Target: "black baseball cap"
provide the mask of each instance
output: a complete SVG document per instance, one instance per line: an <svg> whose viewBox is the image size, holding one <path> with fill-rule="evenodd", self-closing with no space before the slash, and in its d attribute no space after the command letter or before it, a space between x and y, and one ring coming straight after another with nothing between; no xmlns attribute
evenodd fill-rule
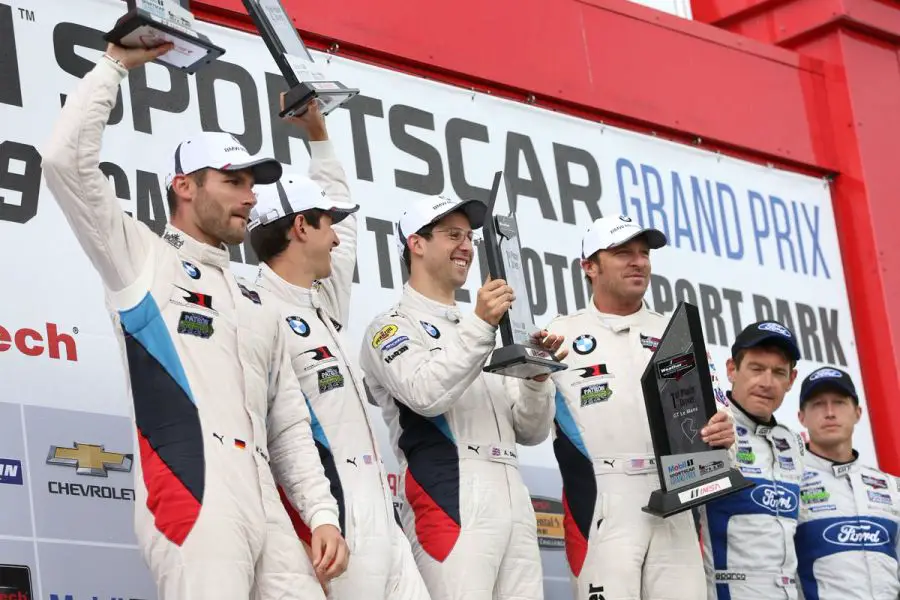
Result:
<svg viewBox="0 0 900 600"><path fill-rule="evenodd" d="M809 399L820 392L828 390L834 391L851 397L858 404L859 400L855 386L849 374L839 369L832 367L821 367L813 372L804 379L801 385L800 396L800 404L801 406Z"/></svg>
<svg viewBox="0 0 900 600"><path fill-rule="evenodd" d="M800 361L800 353L794 333L787 327L775 321L760 321L747 326L736 338L731 348L732 358L736 358L738 353L743 350L769 344L781 347L793 361Z"/></svg>

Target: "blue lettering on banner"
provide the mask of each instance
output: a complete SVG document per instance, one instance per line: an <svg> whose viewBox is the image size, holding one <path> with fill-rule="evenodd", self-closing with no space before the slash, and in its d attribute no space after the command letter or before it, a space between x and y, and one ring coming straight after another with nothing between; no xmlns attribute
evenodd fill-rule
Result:
<svg viewBox="0 0 900 600"><path fill-rule="evenodd" d="M727 182L710 180L675 171L661 171L651 164L633 162L623 157L616 161L616 173L621 212L632 217L642 226L654 227L664 232L674 247L739 261L753 253L760 266L778 266L782 271L830 279L830 270L821 247L820 230L821 214L820 207L782 198L775 194L765 195L753 189L744 190ZM749 221L740 217L749 213Z"/></svg>
<svg viewBox="0 0 900 600"><path fill-rule="evenodd" d="M16 459L0 458L0 484L23 485L22 465L20 461Z"/></svg>

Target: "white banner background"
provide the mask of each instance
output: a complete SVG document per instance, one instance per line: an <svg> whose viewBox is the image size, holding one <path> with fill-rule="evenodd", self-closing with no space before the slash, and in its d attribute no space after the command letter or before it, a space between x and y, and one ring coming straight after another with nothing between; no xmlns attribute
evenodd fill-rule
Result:
<svg viewBox="0 0 900 600"><path fill-rule="evenodd" d="M391 254L378 253L378 235L368 227L388 226L419 193L396 186L395 170L428 174L428 164L404 151L402 120L420 110L423 126L406 125L406 133L425 142L440 165L428 179L438 187L433 192L456 193L451 185L462 175L471 186L488 187L496 170L517 171L521 180L545 181L544 204L525 194L518 196L517 213L525 244L540 258L537 294L537 324L547 323L564 305L572 312L579 297L570 268L579 254L581 234L592 218L585 201L563 202L554 152L565 146L584 151L596 165L602 192L598 208L605 214L623 213L666 230L672 245L653 254L653 272L664 277L647 297L653 309L661 298L674 308L673 290L689 283L704 314L709 315L700 286L708 286L706 304L721 305L721 325L706 324L712 354L723 380L736 320L743 326L757 319L753 295L786 301L795 332L816 327L801 347L798 383L776 416L799 429L796 413L800 379L829 360L829 353L838 343L848 372L862 385L828 185L824 181L766 167L339 58L331 58L325 73L361 90L380 104L380 116L361 116L353 126L349 110L338 110L328 118L328 128L349 176L355 200L361 204L359 275L346 336L356 346L368 321L399 298L401 277L393 238L381 246ZM10 335L29 327L45 336L48 322L73 339L78 361L51 358L48 351L32 356L0 343L0 401L128 416L123 369L98 278L74 238L47 188L41 185L36 217L22 223L0 220L0 278L5 292L0 324ZM21 106L0 102L0 209L30 202L2 179L4 173L24 175L27 166L22 160L6 160L13 143L42 148L59 111L61 95L72 91L78 80L60 66L72 29L59 24L72 23L102 31L110 28L125 6L116 0L0 0L0 39L14 32ZM122 197L122 209L134 212L138 170L157 175L159 197L175 146L186 133L202 129L197 76L186 78L188 105L177 113L155 108L148 111L152 134L136 130L134 114L147 100L133 95L133 76L123 84L124 117L106 130L102 158L119 166L127 176L132 200ZM261 39L241 32L201 24L200 29L228 51L222 60L239 66L245 84L217 81L211 88L221 128L240 135L259 126L263 153L274 151L264 73L278 72ZM460 161L450 158L445 130L452 119L464 119L486 127L488 142L463 140ZM704 198L711 190L719 241L719 253L705 225L701 234L694 189ZM525 465L555 468L550 441L522 453ZM147 65L147 86L168 93L177 77L158 65ZM877 464L866 416L854 441L866 463ZM300 139L290 140L291 169L306 170L308 155ZM391 471L396 470L380 415L371 411ZM572 164L567 170L573 185L588 185L591 169ZM555 278L547 254L565 257L564 271ZM76 45L74 54L94 62L101 53ZM481 276L476 263L466 287L473 296ZM533 149L536 163L515 151L515 144ZM234 263L236 272L252 277L256 267ZM389 265L391 288L381 287ZM365 155L371 159L371 177L366 176ZM825 335L822 329L836 324L836 333ZM2 20L4 4L12 8L6 21ZM557 299L557 280L565 297ZM567 211L576 223L562 220Z"/></svg>

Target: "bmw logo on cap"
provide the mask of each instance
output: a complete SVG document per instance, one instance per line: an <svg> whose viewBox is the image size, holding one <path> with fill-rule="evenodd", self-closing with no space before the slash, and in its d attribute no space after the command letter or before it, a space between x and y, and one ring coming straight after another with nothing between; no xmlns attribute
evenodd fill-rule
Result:
<svg viewBox="0 0 900 600"><path fill-rule="evenodd" d="M302 318L295 316L289 316L286 320L294 333L302 337L307 337L310 333L310 329L308 323Z"/></svg>
<svg viewBox="0 0 900 600"><path fill-rule="evenodd" d="M573 342L573 350L580 355L585 355L590 353L596 348L596 340L591 334L584 334L577 337Z"/></svg>

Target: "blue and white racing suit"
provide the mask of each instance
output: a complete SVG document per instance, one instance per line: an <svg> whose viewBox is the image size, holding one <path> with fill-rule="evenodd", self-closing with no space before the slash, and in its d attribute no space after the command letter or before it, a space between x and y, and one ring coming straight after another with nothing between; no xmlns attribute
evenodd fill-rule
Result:
<svg viewBox="0 0 900 600"><path fill-rule="evenodd" d="M900 597L900 577L898 573L898 523L900 519L900 481L875 469L860 465L856 459L848 463L836 463L809 452L800 491L800 515L795 540L798 562L798 578L804 600L895 600Z"/></svg>
<svg viewBox="0 0 900 600"><path fill-rule="evenodd" d="M799 435L774 421L765 425L748 414L731 398L732 410L736 431L736 466L755 486L705 505L699 509L708 595L709 600L794 600L798 597L795 577L797 561L793 541L799 510L799 490L805 456L805 448Z"/></svg>

